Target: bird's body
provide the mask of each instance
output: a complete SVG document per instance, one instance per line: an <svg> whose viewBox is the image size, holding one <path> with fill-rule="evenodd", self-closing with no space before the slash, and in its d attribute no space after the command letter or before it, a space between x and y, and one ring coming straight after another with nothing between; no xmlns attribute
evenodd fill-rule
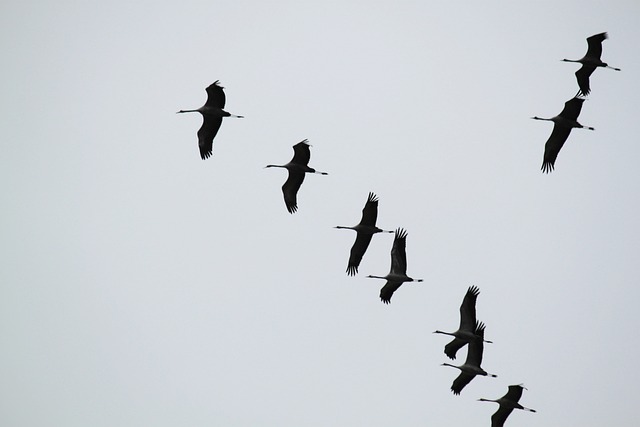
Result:
<svg viewBox="0 0 640 427"><path fill-rule="evenodd" d="M514 409L518 409L536 413L536 410L524 407L518 403L522 395L524 387L521 385L512 385L508 387L508 392L502 397L496 400L486 399L482 398L478 401L494 402L500 405L498 410L491 416L491 427L503 427L506 419Z"/></svg>
<svg viewBox="0 0 640 427"><path fill-rule="evenodd" d="M389 233L393 233L393 231L382 230L376 226L378 203L378 199L376 195L370 192L366 203L362 211L362 217L360 223L352 227L342 226L337 226L334 228L343 229L350 229L357 232L357 237L351 249L347 270L347 275L354 275L358 272L358 268L363 256L367 249L374 234L382 232Z"/></svg>
<svg viewBox="0 0 640 427"><path fill-rule="evenodd" d="M478 337L474 332L483 324L476 321L476 301L480 291L476 286L470 286L467 291L460 307L460 322L458 330L451 333L438 330L434 331L434 333L449 335L455 338L445 346L444 353L451 359L455 359L457 351L462 347ZM483 341L491 344L491 341Z"/></svg>
<svg viewBox="0 0 640 427"><path fill-rule="evenodd" d="M220 127L224 117L230 117L243 118L243 116L239 116L228 113L223 109L226 102L226 97L223 90L224 88L219 85L219 81L216 81L205 89L208 97L204 106L194 110L181 110L176 113L199 112L203 117L203 123L197 134L198 138L200 154L203 160L208 158L212 155L213 145L213 141Z"/></svg>
<svg viewBox="0 0 640 427"><path fill-rule="evenodd" d="M291 161L284 165L267 165L266 168L275 167L288 169L288 178L282 187L285 204L289 213L294 213L298 210L297 203L297 193L304 180L305 173L315 173L327 175L327 172L320 172L308 166L310 158L310 146L306 139L293 146L294 151L294 155Z"/></svg>
<svg viewBox="0 0 640 427"><path fill-rule="evenodd" d="M451 389L454 394L459 395L463 388L474 378L479 375L483 376L498 377L494 374L489 374L481 368L481 364L483 355L483 351L484 331L485 327L483 324L479 324L474 333L478 338L471 340L468 345L468 351L466 360L464 364L460 366L457 366L446 363L441 364L447 366L459 369L461 371L459 375L452 384Z"/></svg>
<svg viewBox="0 0 640 427"><path fill-rule="evenodd" d="M582 66L575 74L580 89L578 93L584 96L588 95L590 92L590 84L589 79L591 75L597 67L610 68L617 71L621 70L618 68L612 67L601 61L602 47L602 42L608 38L608 36L606 32L587 37L588 48L587 52L583 58L577 60L563 59L564 62L573 62L582 64Z"/></svg>
<svg viewBox="0 0 640 427"><path fill-rule="evenodd" d="M559 152L566 141L570 133L573 128L584 128L590 130L594 130L594 128L581 125L577 120L581 110L584 99L575 97L565 103L565 107L559 115L551 118L542 118L535 116L531 119L551 121L555 124L552 132L545 145L545 150L541 170L546 173L550 172L554 169L554 165Z"/></svg>
<svg viewBox="0 0 640 427"><path fill-rule="evenodd" d="M383 277L370 275L366 277L371 278L385 279L387 281L380 291L380 297L383 303L389 304L393 293L405 282L422 282L422 279L414 279L406 275L407 262L406 261L406 241L407 233L405 229L398 228L395 232L395 236L391 252L391 264L390 273Z"/></svg>

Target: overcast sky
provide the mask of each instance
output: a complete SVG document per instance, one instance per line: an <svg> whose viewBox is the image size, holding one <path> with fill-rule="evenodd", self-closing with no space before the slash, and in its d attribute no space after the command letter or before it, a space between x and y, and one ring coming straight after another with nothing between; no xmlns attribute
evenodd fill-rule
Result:
<svg viewBox="0 0 640 427"><path fill-rule="evenodd" d="M638 130L640 3L636 1L433 2L329 1L213 1L145 2L63 1L4 2L0 8L0 49L3 59L0 83L0 181L4 202L0 230L0 424L7 427L340 426L488 426L497 405L475 400L501 397L512 383L528 386L520 402L539 413L513 412L507 426L637 426L640 254L640 186ZM378 299L382 281L364 278L389 272L392 234L375 235L356 277L344 274L355 233L331 227L356 224L370 190L380 197L378 225L384 229L407 228L408 274L425 282L402 285L387 307ZM579 121L596 131L573 130L550 175L540 172L544 145L554 125L529 119L557 115L577 90L574 73L580 66L559 60L584 56L587 36L607 31L602 60L623 70L596 69ZM478 318L487 324L483 368L499 378L476 377L457 397L449 389L459 371L441 366L448 337L431 334L435 329L456 330L461 299L469 285L479 286ZM202 120L198 114L176 115L176 110L200 107L206 100L205 88L217 79L226 89L228 111L246 118L225 120L216 138L213 158L200 160L196 134ZM307 137L312 145L310 166L330 174L308 176L299 193L297 214L287 213L280 189L287 171L262 167L290 161L294 144ZM464 364L465 348L454 363Z"/></svg>

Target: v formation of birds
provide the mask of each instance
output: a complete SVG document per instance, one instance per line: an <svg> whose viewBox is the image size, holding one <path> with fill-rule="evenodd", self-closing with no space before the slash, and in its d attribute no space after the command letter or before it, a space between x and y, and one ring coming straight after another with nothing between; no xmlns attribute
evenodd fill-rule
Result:
<svg viewBox="0 0 640 427"><path fill-rule="evenodd" d="M391 251L391 265L389 273L384 276L367 275L367 278L383 279L387 283L380 289L380 299L385 304L390 304L393 295L404 282L423 282L407 275L406 243L407 231L399 227L394 231L377 228L378 197L370 191L363 210L360 222L354 226L336 226L337 229L349 229L356 232L356 240L351 248L346 273L350 276L356 275L363 257L369 246L374 235L378 233L395 233ZM551 118L531 117L536 120L552 121L555 125L545 145L541 170L545 173L553 172L557 157L573 128L594 129L593 127L584 126L577 121L586 97L592 92L589 79L597 67L621 70L601 61L602 42L608 38L606 31L587 38L588 48L584 57L576 60L565 59L561 61L581 63L581 67L575 74L579 89L576 95L566 102L560 114ZM470 286L467 291L460 307L460 321L458 329L454 332L433 331L435 333L449 335L454 338L443 348L446 356L453 360L461 348L467 345L467 355L464 364L458 366L447 363L441 364L461 371L451 385L451 390L456 396L477 376L497 377L481 368L484 344L492 342L484 339L485 324L476 319L476 303L480 290L475 286ZM224 110L226 99L222 86L216 81L206 88L207 102L198 109L177 111L178 113L197 112L203 116L203 123L197 133L200 155L203 160L212 156L214 139L225 117L243 118ZM298 210L297 194L307 173L327 175L308 166L310 159L310 145L306 139L293 146L294 154L292 160L282 165L269 164L265 168L283 168L288 170L288 177L282 187L283 196L287 211L292 214ZM491 417L491 427L501 427L514 409L536 412L519 404L524 385L509 385L507 394L496 400L482 398L478 400L499 403L499 408Z"/></svg>

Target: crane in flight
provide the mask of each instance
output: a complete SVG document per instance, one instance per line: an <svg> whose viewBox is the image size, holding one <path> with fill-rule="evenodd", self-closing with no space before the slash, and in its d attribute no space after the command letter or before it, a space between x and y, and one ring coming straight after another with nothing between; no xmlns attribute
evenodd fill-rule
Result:
<svg viewBox="0 0 640 427"><path fill-rule="evenodd" d="M584 97L590 93L590 84L589 79L591 75L597 67L609 68L618 71L621 69L610 66L606 63L601 61L602 47L602 42L608 38L607 32L603 32L589 37L587 38L588 48L585 56L578 60L564 59L561 61L568 62L573 62L582 64L582 67L577 71L575 73L579 89L578 95L582 94Z"/></svg>
<svg viewBox="0 0 640 427"><path fill-rule="evenodd" d="M503 427L507 417L511 414L514 409L518 409L536 413L536 410L524 407L518 403L522 395L524 389L523 385L509 385L507 394L496 400L480 398L479 401L492 402L498 403L500 405L498 410L491 416L491 427Z"/></svg>
<svg viewBox="0 0 640 427"><path fill-rule="evenodd" d="M476 327L474 334L479 337L468 343L468 349L466 361L463 365L459 366L452 365L447 363L443 363L442 366L447 366L459 369L461 371L459 375L452 384L451 389L455 395L459 395L463 388L478 375L494 377L494 378L498 376L494 374L489 374L480 366L482 361L483 353L483 346L485 325L481 323Z"/></svg>
<svg viewBox="0 0 640 427"><path fill-rule="evenodd" d="M566 102L562 112L558 115L551 118L542 118L535 116L531 119L550 121L554 122L554 126L552 132L545 145L545 149L543 159L543 163L541 169L544 173L548 173L554 170L555 162L559 152L568 138L570 133L573 128L582 128L590 130L595 130L593 127L583 126L577 120L581 110L584 98L575 97Z"/></svg>
<svg viewBox="0 0 640 427"><path fill-rule="evenodd" d="M226 97L222 86L219 85L219 81L216 81L206 88L207 96L207 100L203 106L197 109L191 110L181 110L176 113L199 112L203 117L203 123L197 133L200 153L202 160L209 158L212 154L213 148L213 141L221 125L223 117L230 117L243 118L243 116L234 115L229 113L223 109L226 101Z"/></svg>
<svg viewBox="0 0 640 427"><path fill-rule="evenodd" d="M374 193L370 192L368 198L362 211L362 217L360 222L356 225L352 227L344 226L336 226L337 229L350 229L357 232L356 239L351 249L347 269L346 271L348 275L355 275L358 271L359 265L369 245L374 234L383 232L386 233L393 233L393 231L382 230L376 226L378 210L378 198Z"/></svg>
<svg viewBox="0 0 640 427"><path fill-rule="evenodd" d="M460 307L460 322L458 330L454 332L446 332L438 330L434 331L434 333L449 335L455 338L445 346L444 351L447 356L451 359L455 359L458 350L473 340L480 338L474 333L481 323L476 320L476 301L480 291L476 286L470 286L467 291ZM491 341L484 340L484 342L491 343Z"/></svg>
<svg viewBox="0 0 640 427"><path fill-rule="evenodd" d="M367 278L374 278L386 280L386 284L381 288L380 297L383 303L389 304L393 294L404 282L422 282L422 279L414 279L406 275L407 262L406 259L406 243L407 231L399 227L395 232L394 240L391 252L391 264L390 273L385 276L378 276L368 275Z"/></svg>
<svg viewBox="0 0 640 427"><path fill-rule="evenodd" d="M310 158L310 146L307 139L293 145L294 155L292 159L289 163L282 165L268 165L264 168L269 168L273 167L284 168L288 170L288 178L282 187L285 204L288 212L292 214L296 212L298 208L297 203L297 193L303 183L306 173L314 173L327 175L327 172L320 172L308 166Z"/></svg>

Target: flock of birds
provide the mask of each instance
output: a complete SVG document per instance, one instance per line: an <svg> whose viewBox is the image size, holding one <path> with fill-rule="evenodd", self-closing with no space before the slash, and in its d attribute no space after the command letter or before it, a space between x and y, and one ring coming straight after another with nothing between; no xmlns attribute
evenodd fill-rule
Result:
<svg viewBox="0 0 640 427"><path fill-rule="evenodd" d="M407 275L406 243L407 231L399 227L394 231L384 230L377 227L378 197L370 192L362 212L361 222L354 226L336 226L337 229L351 229L358 233L351 249L346 272L350 277L356 275L363 257L375 233L395 233L391 251L391 265L389 273L385 276L369 275L365 277L387 280L379 292L382 303L389 304L394 293L404 282L423 282ZM575 73L579 89L578 93L568 101L560 114L551 118L531 117L536 120L554 121L554 128L546 143L541 171L545 173L552 172L558 154L573 128L595 129L580 124L577 120L585 98L591 91L589 78L596 68L601 67L621 71L601 61L602 43L607 37L607 33L600 33L587 38L588 50L583 58L576 60L563 59L563 61L581 63L582 67ZM450 335L454 339L443 348L446 356L453 360L462 347L467 346L467 356L464 364L458 366L447 363L441 364L461 370L452 384L451 389L456 396L477 376L498 377L486 372L481 366L485 343L492 343L484 338L485 324L476 319L476 303L480 290L475 286L470 286L467 291L460 307L460 324L455 332L434 331L434 333ZM226 99L223 89L217 81L206 88L208 97L204 106L193 110L181 110L177 113L198 112L203 116L203 123L197 134L201 158L207 160L213 153L213 140L217 133L224 117L244 117L231 114L224 110ZM293 146L294 154L290 162L282 165L267 165L266 169L274 167L287 169L288 177L282 188L286 210L292 214L298 210L297 195L307 173L327 175L308 166L310 159L310 146L306 139ZM514 409L537 412L518 404L524 389L524 385L509 385L507 394L496 400L482 398L478 400L499 403L499 408L491 417L491 427L501 427Z"/></svg>

